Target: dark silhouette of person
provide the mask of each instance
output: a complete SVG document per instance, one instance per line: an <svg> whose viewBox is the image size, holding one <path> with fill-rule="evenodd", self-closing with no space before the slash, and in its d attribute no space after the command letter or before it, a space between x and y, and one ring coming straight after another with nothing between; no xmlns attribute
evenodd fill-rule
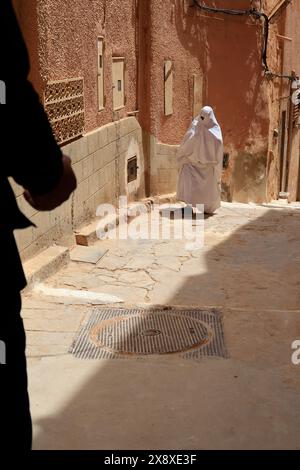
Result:
<svg viewBox="0 0 300 470"><path fill-rule="evenodd" d="M76 179L72 169L70 159L63 155L55 140L45 112L34 89L28 80L29 70L29 60L27 50L10 0L0 0L0 77L3 103L3 92L5 88L5 103L0 106L0 152L1 156L0 169L0 256L1 276L0 343L2 350L0 368L0 445L1 453L10 450L30 450L32 442L32 428L28 395L25 350L25 332L20 314L21 306L20 292L25 287L26 282L13 233L14 229L22 229L33 225L19 209L7 177L11 177L24 188L24 197L31 206L40 211L50 211L65 202L76 188Z"/></svg>

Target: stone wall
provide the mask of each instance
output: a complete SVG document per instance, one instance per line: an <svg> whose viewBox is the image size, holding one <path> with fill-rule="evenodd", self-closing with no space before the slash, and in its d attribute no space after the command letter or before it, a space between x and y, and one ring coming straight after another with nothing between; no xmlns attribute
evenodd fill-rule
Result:
<svg viewBox="0 0 300 470"><path fill-rule="evenodd" d="M178 173L176 155L179 145L170 145L158 143L154 137L151 137L150 156L150 181L151 195L165 194L175 192L177 187Z"/></svg>
<svg viewBox="0 0 300 470"><path fill-rule="evenodd" d="M224 141L224 150L229 156L228 166L223 173L223 198L229 201L245 202L249 201L262 202L274 197L278 176L276 169L271 167L272 188L267 188L269 139L278 125L278 93L276 80L267 80L263 73L262 56L263 26L261 21L245 16L232 16L216 14L205 14L196 8L190 8L190 1L158 0L140 0L144 7L141 13L141 29L144 35L145 52L143 62L147 84L141 83L147 90L145 102L140 103L140 120L143 130L156 137L159 142L175 145L180 142L189 126L193 116L205 105L212 106L223 133ZM278 50L277 23L271 25L268 52L268 66L278 74L281 70L281 58ZM164 105L165 96L164 65L168 60L173 62L173 94L172 98L173 114L165 114ZM255 4L249 0L214 0L213 7L226 8L249 9ZM274 146L274 161L278 162L278 149ZM275 6L272 2L264 2L264 6ZM148 28L142 28L147 21L151 24ZM272 120L273 129L270 125L271 114L273 114Z"/></svg>
<svg viewBox="0 0 300 470"><path fill-rule="evenodd" d="M102 203L116 203L119 195L127 195L129 202L145 197L144 162L142 139L142 132L138 122L133 116L106 125L63 147L62 151L72 159L73 168L76 174L78 186L75 192L68 202L50 213L37 212L28 205L22 195L23 189L12 181L18 204L21 209L38 228L31 227L25 230L16 231L17 244L20 250L22 259L26 259L45 247L51 244L63 236L70 234L77 227L96 216L96 207ZM127 184L127 160L137 155L138 169L138 179Z"/></svg>

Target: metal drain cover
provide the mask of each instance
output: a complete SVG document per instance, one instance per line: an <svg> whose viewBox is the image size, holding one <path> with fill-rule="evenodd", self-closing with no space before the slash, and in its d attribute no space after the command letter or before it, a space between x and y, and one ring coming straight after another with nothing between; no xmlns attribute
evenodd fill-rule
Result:
<svg viewBox="0 0 300 470"><path fill-rule="evenodd" d="M145 355L154 354L165 354L186 351L195 347L198 347L209 342L212 336L212 332L210 327L197 319L180 315L171 315L166 312L154 314L144 315L136 315L116 318L112 320L107 320L91 328L90 339L97 347L102 347L116 353L127 354Z"/></svg>
<svg viewBox="0 0 300 470"><path fill-rule="evenodd" d="M89 319L79 332L70 350L76 357L89 359L104 358L118 358L134 356L139 357L152 355L179 354L185 357L214 356L227 357L224 343L221 313L215 311L189 310L151 310L133 309L129 310L121 309L94 309Z"/></svg>

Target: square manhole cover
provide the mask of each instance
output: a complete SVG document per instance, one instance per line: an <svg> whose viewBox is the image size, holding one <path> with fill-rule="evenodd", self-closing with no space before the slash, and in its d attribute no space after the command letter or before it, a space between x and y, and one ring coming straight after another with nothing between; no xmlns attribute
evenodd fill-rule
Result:
<svg viewBox="0 0 300 470"><path fill-rule="evenodd" d="M187 310L173 309L165 310L155 309L151 310L141 309L103 309L95 308L87 321L79 331L69 351L77 358L85 359L122 358L134 357L138 358L154 355L165 355L176 354L182 357L195 359L205 356L228 358L224 340L222 316L217 310Z"/></svg>

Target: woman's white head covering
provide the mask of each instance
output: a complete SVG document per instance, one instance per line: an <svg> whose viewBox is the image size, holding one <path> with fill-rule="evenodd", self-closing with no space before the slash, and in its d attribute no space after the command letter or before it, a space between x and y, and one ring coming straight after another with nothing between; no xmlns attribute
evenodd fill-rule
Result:
<svg viewBox="0 0 300 470"><path fill-rule="evenodd" d="M223 159L223 141L221 129L216 119L212 108L208 106L204 106L199 115L193 120L191 125L184 137L177 154L177 158L180 168L186 163L189 163L195 165L210 165L214 166L220 164Z"/></svg>

